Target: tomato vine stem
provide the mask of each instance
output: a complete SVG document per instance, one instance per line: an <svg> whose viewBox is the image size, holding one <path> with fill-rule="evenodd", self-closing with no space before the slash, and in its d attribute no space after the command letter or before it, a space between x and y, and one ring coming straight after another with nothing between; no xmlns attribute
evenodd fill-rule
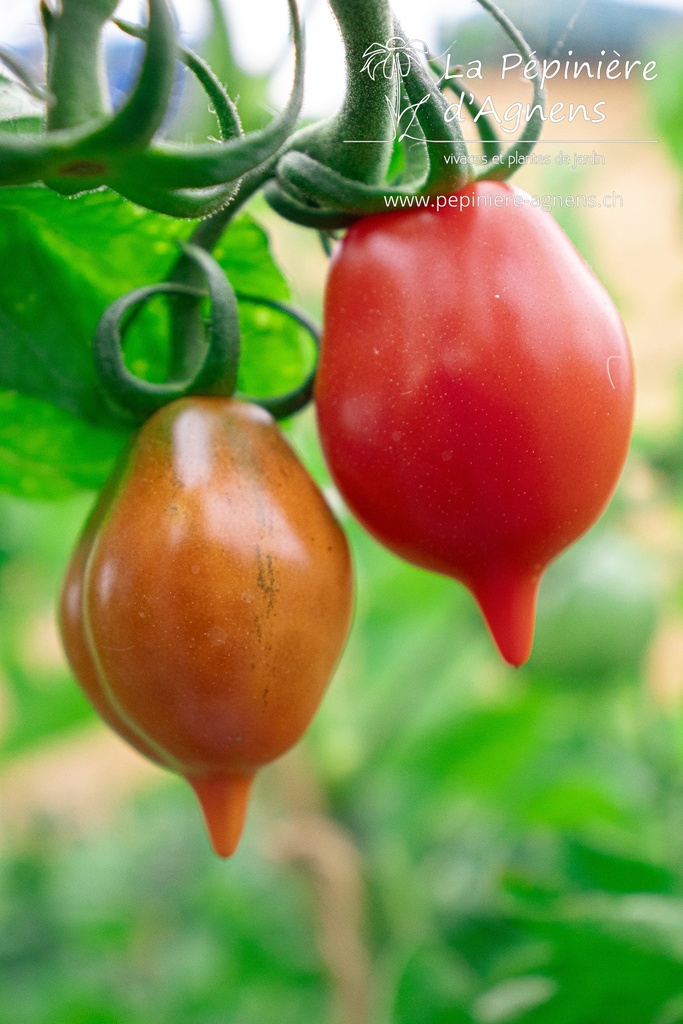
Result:
<svg viewBox="0 0 683 1024"><path fill-rule="evenodd" d="M286 148L305 153L313 159L333 168L341 175L367 183L382 182L389 164L392 146L390 102L393 83L379 75L375 80L361 73L367 49L378 41L384 41L392 34L392 18L389 0L328 0L344 42L346 73L346 94L340 110L329 120L298 130L289 140Z"/></svg>
<svg viewBox="0 0 683 1024"><path fill-rule="evenodd" d="M530 154L539 138L543 127L545 106L545 89L538 74L534 79L532 112L520 137L504 152L500 161L491 164L489 168L477 175L477 180L505 180L510 177L516 166L515 157ZM491 15L516 46L520 54L527 63L534 60L533 54L529 45L522 34L505 14L490 0L476 0Z"/></svg>
<svg viewBox="0 0 683 1024"><path fill-rule="evenodd" d="M49 83L56 96L46 132L2 133L0 140L0 185L17 185L42 182L67 196L106 186L149 208L175 217L195 218L211 215L228 201L241 178L271 160L289 138L298 120L303 94L303 36L295 0L287 0L295 54L294 81L286 108L264 128L245 135L229 128L235 112L219 80L199 58L177 46L173 21L167 0L148 0L149 26L131 31L147 41L141 70L132 93L116 113L110 114L100 66L100 38L103 25L112 13L112 0L66 0L65 11L58 15L44 3L43 8L49 63ZM156 139L167 111L178 57L191 68L220 110L223 141L186 145ZM92 10L78 32L66 33L83 5ZM68 35L70 48L65 49L61 40ZM80 81L73 68L84 68Z"/></svg>
<svg viewBox="0 0 683 1024"><path fill-rule="evenodd" d="M239 361L240 338L236 296L222 269L208 252L187 243L184 247L185 255L196 262L206 280L211 307L211 326L208 345L203 359L187 379L172 379L165 383L153 383L137 377L125 365L122 349L122 323L128 314L153 297L162 294L183 294L201 298L202 292L185 284L167 281L137 289L123 296L108 307L100 321L94 338L94 358L97 375L110 405L127 419L141 422L163 405L190 394L221 394L230 395L234 392Z"/></svg>
<svg viewBox="0 0 683 1024"><path fill-rule="evenodd" d="M533 107L527 124L519 139L504 152L492 122L483 114L481 105L456 85L454 89L473 118L481 139L487 167L479 176L474 173L458 118L449 117L449 106L431 72L443 79L444 69L433 59L425 61L394 19L391 39L368 45L364 51L365 63L354 77L350 71L358 65L348 60L347 95L336 120L294 134L278 160L276 181L268 183L265 192L268 203L283 217L319 230L341 228L366 215L387 212L387 198L454 193L476 177L502 179L511 176L516 166L515 156L529 153L537 140L544 120L544 92L538 76L534 81ZM367 167L346 158L349 151L364 153L368 125L363 125L364 107L357 103L355 146L347 146L350 136L337 136L333 154L329 155L319 143L320 134L324 140L332 125L345 125L345 117L359 88L376 100L375 81L383 82L384 98L392 113L393 146L403 146L406 157L406 168L400 177L387 181L386 167L378 161L370 174ZM526 61L533 61L533 54L520 32L491 0L477 0L514 43ZM391 70L389 75L378 70L383 65ZM417 158L407 146L417 146Z"/></svg>
<svg viewBox="0 0 683 1024"><path fill-rule="evenodd" d="M69 129L102 118L111 111L106 84L101 41L102 31L117 7L117 0L99 0L95 3L82 0L63 0L59 9L54 9L42 0L40 10L47 41L47 86L55 100L47 113L47 130Z"/></svg>

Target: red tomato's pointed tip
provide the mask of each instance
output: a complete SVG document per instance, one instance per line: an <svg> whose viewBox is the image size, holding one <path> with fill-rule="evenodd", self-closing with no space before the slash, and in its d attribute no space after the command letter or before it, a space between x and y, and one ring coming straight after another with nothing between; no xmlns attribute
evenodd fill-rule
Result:
<svg viewBox="0 0 683 1024"><path fill-rule="evenodd" d="M472 588L490 633L504 660L514 667L520 667L527 662L531 654L533 644L537 598L541 574L532 575L508 570L479 583Z"/></svg>
<svg viewBox="0 0 683 1024"><path fill-rule="evenodd" d="M207 778L187 778L201 805L212 846L218 856L225 858L230 857L236 850L241 837L245 821L253 776L241 775L220 775Z"/></svg>

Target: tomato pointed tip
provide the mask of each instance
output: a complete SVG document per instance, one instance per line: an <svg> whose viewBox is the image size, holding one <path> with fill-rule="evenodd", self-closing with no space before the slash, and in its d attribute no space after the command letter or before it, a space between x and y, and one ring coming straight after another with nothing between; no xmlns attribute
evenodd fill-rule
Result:
<svg viewBox="0 0 683 1024"><path fill-rule="evenodd" d="M530 657L531 651L528 652L523 658L515 657L507 657L501 650L501 654L508 664L513 668L518 669L522 667L526 664Z"/></svg>
<svg viewBox="0 0 683 1024"><path fill-rule="evenodd" d="M220 775L207 778L187 778L194 790L203 812L208 833L214 851L220 858L228 858L234 854L239 844L245 821L253 776L243 775Z"/></svg>
<svg viewBox="0 0 683 1024"><path fill-rule="evenodd" d="M519 650L513 650L508 646L500 642L489 626L496 646L501 656L505 662L513 668L519 669L527 663L531 655L531 648L533 636L529 637L528 642L525 642L523 651Z"/></svg>
<svg viewBox="0 0 683 1024"><path fill-rule="evenodd" d="M541 574L533 575L507 571L501 573L471 587L490 633L503 659L512 667L521 668L531 657L534 636L536 604Z"/></svg>

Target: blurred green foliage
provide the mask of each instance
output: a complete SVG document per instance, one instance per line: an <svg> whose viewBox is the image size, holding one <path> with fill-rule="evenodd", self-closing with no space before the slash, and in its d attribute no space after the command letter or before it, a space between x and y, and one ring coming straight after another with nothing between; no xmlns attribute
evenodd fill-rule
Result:
<svg viewBox="0 0 683 1024"><path fill-rule="evenodd" d="M683 1017L683 719L656 707L642 685L642 663L655 626L659 593L650 560L622 534L618 516L554 564L542 588L537 655L519 672L501 666L469 595L455 583L402 564L347 519L360 581L354 631L336 679L303 745L306 766L328 818L350 838L360 854L364 897L362 938L371 964L372 1024L604 1024L619 1006L619 1024L677 1024ZM70 836L57 821L42 821L17 845L6 835L0 874L0 1024L66 1022L241 1024L332 1020L336 988L318 944L319 915L330 911L318 899L314 873L273 858L273 829L296 812L271 768L260 781L243 844L231 862L219 863L209 850L195 802L182 782L169 780L118 809L110 827ZM0 609L3 638L1 668L12 699L3 755L8 759L93 718L62 668L45 675L22 666L34 648L22 640L37 611L49 608L67 552L84 513L84 500L40 506L7 498L0 504L3 544ZM323 484L327 482L310 415L294 424L293 439Z"/></svg>
<svg viewBox="0 0 683 1024"><path fill-rule="evenodd" d="M325 977L314 943L314 907L302 880L255 856L243 855L232 863L227 886L224 866L208 853L187 795L171 786L140 801L111 834L90 842L60 843L49 827L38 827L30 844L1 865L0 876L0 1023L134 1024L156 1020L177 1024L187 1021L220 1024L228 1019L253 1024L272 1019L289 1023L324 1019Z"/></svg>
<svg viewBox="0 0 683 1024"><path fill-rule="evenodd" d="M657 58L659 73L654 82L654 99L652 105L652 111L655 124L660 131L662 140L679 166L683 166L683 77L680 73L680 56L683 31L679 25L678 30L658 41Z"/></svg>
<svg viewBox="0 0 683 1024"><path fill-rule="evenodd" d="M4 693L0 749L0 764L79 723L92 720L92 711L73 681L65 663L55 658L50 648L56 594L70 551L92 499L90 494L67 503L43 503L15 500L0 495L0 684ZM39 656L42 641L49 646L45 658Z"/></svg>

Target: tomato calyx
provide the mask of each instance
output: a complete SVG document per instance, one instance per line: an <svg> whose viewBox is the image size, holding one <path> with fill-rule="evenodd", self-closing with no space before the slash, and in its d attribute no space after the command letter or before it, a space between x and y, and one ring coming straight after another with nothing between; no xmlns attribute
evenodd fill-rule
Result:
<svg viewBox="0 0 683 1024"><path fill-rule="evenodd" d="M452 82L441 63L428 53L424 59L394 19L392 38L382 47L366 33L367 44L362 72L369 72L362 97L371 110L362 123L363 136L358 136L357 112L359 104L350 102L352 88L360 74L350 58L358 47L349 46L350 27L347 23L356 12L354 0L331 0L347 45L349 94L335 121L294 133L277 162L277 178L266 183L265 194L270 204L281 216L301 224L325 230L345 228L361 217L387 211L387 200L455 193L472 181L487 179L506 180L533 149L543 126L545 99L543 83L536 76L530 115L522 134L504 151L493 122L484 114L475 96ZM487 163L485 171L475 175L458 118L450 116L450 105L443 92L451 89L469 112L478 131ZM378 96L376 82L383 82L382 102L392 110L393 136L376 155L374 166L367 166L366 144L352 147L344 143L376 138ZM528 42L505 14L490 0L476 0L499 25L527 62L534 59ZM386 178L386 149L400 148L405 168L397 178ZM391 75L379 74L372 61L394 61ZM345 116L350 109L357 116L352 120ZM383 3L368 5L383 8Z"/></svg>

